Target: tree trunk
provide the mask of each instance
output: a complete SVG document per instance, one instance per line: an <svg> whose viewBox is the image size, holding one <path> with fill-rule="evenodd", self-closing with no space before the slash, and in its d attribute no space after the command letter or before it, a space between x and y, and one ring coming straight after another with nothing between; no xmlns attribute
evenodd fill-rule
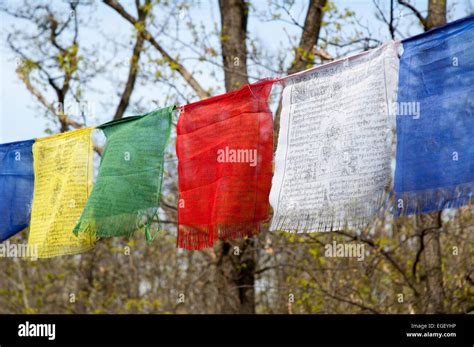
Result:
<svg viewBox="0 0 474 347"><path fill-rule="evenodd" d="M323 8L326 6L327 0L310 0L306 16L305 21L298 48L295 51L295 57L290 67L287 72L289 75L306 69L313 65L314 61L314 56L313 51L317 43L319 36L322 21L324 13ZM276 150L280 122L281 104L281 99L274 117L274 147Z"/></svg>
<svg viewBox="0 0 474 347"><path fill-rule="evenodd" d="M426 27L428 30L433 28L439 26L446 24L446 13L447 7L446 0L429 0L428 7L428 14L426 22Z"/></svg>
<svg viewBox="0 0 474 347"><path fill-rule="evenodd" d="M220 308L220 313L255 313L255 274L256 254L254 245L255 240L250 238L245 240L239 240L219 243L217 270L217 279L218 283ZM248 83L247 64L247 50L246 45L248 10L248 3L243 0L219 0L219 4L221 16L221 44L224 67L226 92L232 91Z"/></svg>
<svg viewBox="0 0 474 347"><path fill-rule="evenodd" d="M220 305L219 312L229 314L233 313L246 314L252 314L256 312L255 293L255 273L257 254L255 250L255 239L250 238L243 240L228 241L219 243L216 281L219 295L218 301Z"/></svg>
<svg viewBox="0 0 474 347"><path fill-rule="evenodd" d="M224 67L226 91L231 91L239 88L239 87L248 83L247 64L246 60L247 56L246 39L247 33L248 3L243 0L219 0L219 4L221 16L221 44Z"/></svg>
<svg viewBox="0 0 474 347"><path fill-rule="evenodd" d="M257 253L255 249L255 239L248 239L222 243L219 247L217 268L218 276L219 300L222 313L255 313L255 270L257 262ZM248 77L246 59L247 53L246 42L248 11L248 2L241 0L219 0L221 19L221 43L225 75L225 85L227 91L234 90L243 85L248 83ZM303 70L314 63L313 49L318 40L323 14L323 8L328 0L310 0L302 34L300 40L299 47L295 52L295 59L288 71L292 73ZM280 111L277 111L274 122L275 137L279 129L279 117Z"/></svg>
<svg viewBox="0 0 474 347"><path fill-rule="evenodd" d="M424 274L425 284L425 294L423 300L424 313L444 313L444 298L443 279L441 259L441 252L439 236L441 228L441 215L442 211L427 214L423 214L416 216L417 220L417 225L421 229L422 241L424 246L421 261Z"/></svg>
<svg viewBox="0 0 474 347"><path fill-rule="evenodd" d="M422 264L426 278L426 298L424 306L426 313L445 313L442 265L440 244L441 218L441 212L434 212L427 214L417 215L417 225L422 231L422 235L424 247L422 258ZM426 21L426 30L446 24L446 0L429 0L428 7L428 15Z"/></svg>
<svg viewBox="0 0 474 347"><path fill-rule="evenodd" d="M298 47L295 51L295 57L290 68L288 70L288 74L292 74L306 69L312 66L314 62L314 55L313 50L317 43L319 36L323 14L323 8L325 7L327 0L310 0L309 6L307 12L303 29Z"/></svg>

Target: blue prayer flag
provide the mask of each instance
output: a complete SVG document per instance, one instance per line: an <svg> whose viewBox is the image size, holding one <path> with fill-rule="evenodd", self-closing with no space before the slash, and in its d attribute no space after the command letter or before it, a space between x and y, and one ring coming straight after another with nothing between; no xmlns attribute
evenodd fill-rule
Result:
<svg viewBox="0 0 474 347"><path fill-rule="evenodd" d="M424 213L462 206L471 202L474 185L474 16L470 16L403 41L403 52L400 62L397 107L397 148L395 178L395 207L396 215L405 214Z"/></svg>
<svg viewBox="0 0 474 347"><path fill-rule="evenodd" d="M34 173L33 164L32 147L34 140L23 141L4 144L0 144L0 242L2 242L25 228L29 225L34 183Z"/></svg>

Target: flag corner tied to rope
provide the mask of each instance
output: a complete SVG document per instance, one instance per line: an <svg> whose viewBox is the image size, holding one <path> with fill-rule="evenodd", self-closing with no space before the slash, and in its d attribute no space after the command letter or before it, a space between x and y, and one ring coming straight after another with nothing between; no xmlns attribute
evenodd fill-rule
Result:
<svg viewBox="0 0 474 347"><path fill-rule="evenodd" d="M91 137L92 128L85 128L38 139L33 146L34 170L35 180L28 247L34 249L38 258L43 258L80 253L92 248L96 238L83 235L78 237L72 234L72 230L80 215L89 195L92 185L92 155L93 143Z"/></svg>
<svg viewBox="0 0 474 347"><path fill-rule="evenodd" d="M397 216L437 211L447 208L455 208L471 203L474 189L474 145L473 141L474 127L474 16L470 16L403 41L403 54L400 60L400 68L397 122L397 150L395 176L395 192L394 211Z"/></svg>
<svg viewBox="0 0 474 347"><path fill-rule="evenodd" d="M144 230L147 241L153 241L152 226L156 225L156 233L159 227L158 212L162 182L165 149L169 139L171 127L171 115L176 106L171 106L141 115L123 118L106 123L100 126L107 139L106 145L102 157L96 182L92 192L79 221L73 230L75 234L84 233L98 237L131 236L138 230Z"/></svg>
<svg viewBox="0 0 474 347"><path fill-rule="evenodd" d="M395 120L390 114L389 106L396 98L398 67L397 43L390 42L376 49L292 75L285 78L282 99L282 109L278 145L275 157L275 172L269 199L274 211L270 229L297 232L320 232L364 227L377 215L386 201L391 172L390 165L390 152L393 145L392 132Z"/></svg>
<svg viewBox="0 0 474 347"><path fill-rule="evenodd" d="M212 247L215 240L235 239L259 233L260 223L268 218L268 196L270 189L272 172L273 126L272 114L268 104L268 99L274 80L268 79L244 86L235 91L193 103L184 107L178 120L176 149L178 158L179 199L178 204L178 247L192 250Z"/></svg>
<svg viewBox="0 0 474 347"><path fill-rule="evenodd" d="M34 177L32 146L35 140L28 140L9 143L0 144L0 242L2 242L28 227L30 220L32 197L33 197Z"/></svg>

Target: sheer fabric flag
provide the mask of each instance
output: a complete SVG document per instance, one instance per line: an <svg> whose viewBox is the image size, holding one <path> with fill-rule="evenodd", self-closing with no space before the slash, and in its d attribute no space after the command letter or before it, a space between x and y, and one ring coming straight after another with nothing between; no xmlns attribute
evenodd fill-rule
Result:
<svg viewBox="0 0 474 347"><path fill-rule="evenodd" d="M107 123L100 127L108 138L103 154L95 186L79 221L74 230L75 234L83 232L101 237L122 236L130 236L137 230L144 229L147 240L152 240L151 227L158 224L158 211L162 181L164 153L170 135L172 106L143 115L125 118Z"/></svg>
<svg viewBox="0 0 474 347"><path fill-rule="evenodd" d="M212 246L216 239L232 239L256 234L259 230L259 224L268 218L268 196L271 184L272 168L273 129L272 115L267 100L274 81L267 80L251 85L247 85L236 91L185 106L179 117L177 128L177 145L179 190L178 215L179 222L178 235L178 248L199 249Z"/></svg>
<svg viewBox="0 0 474 347"><path fill-rule="evenodd" d="M461 206L471 202L474 189L474 86L474 17L472 16L407 40L403 42L404 51L400 61L400 72L398 102L399 109L405 111L397 115L397 156L395 176L395 214L404 214L423 213Z"/></svg>
<svg viewBox="0 0 474 347"><path fill-rule="evenodd" d="M80 216L92 188L92 151L93 145L91 137L91 128L87 128L60 134L37 140L33 146L33 150L35 177L35 184L28 246L36 248L38 257L42 258L79 253L91 249L96 239L88 235L75 236L72 232L73 228Z"/></svg>
<svg viewBox="0 0 474 347"><path fill-rule="evenodd" d="M32 147L34 140L23 141L4 144L0 144L0 243L29 226L34 183Z"/></svg>
<svg viewBox="0 0 474 347"><path fill-rule="evenodd" d="M291 76L284 81L280 130L275 162L276 168L270 195L270 202L274 211L270 230L284 230L296 232L328 231L362 227L376 215L386 198L385 191L390 181L390 152L392 145L392 130L395 118L389 115L389 103L395 100L398 71L398 60L395 43L389 43L378 49L341 61L336 62Z"/></svg>

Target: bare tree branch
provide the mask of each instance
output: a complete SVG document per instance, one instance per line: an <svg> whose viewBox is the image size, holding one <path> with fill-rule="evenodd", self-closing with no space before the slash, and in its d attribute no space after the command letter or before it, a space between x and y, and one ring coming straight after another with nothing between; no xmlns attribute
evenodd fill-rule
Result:
<svg viewBox="0 0 474 347"><path fill-rule="evenodd" d="M399 4L404 6L412 11L419 20L422 25L423 25L425 31L428 30L427 24L427 20L416 7L409 3L408 1L404 0L398 0L398 2Z"/></svg>
<svg viewBox="0 0 474 347"><path fill-rule="evenodd" d="M118 119L122 118L125 111L128 106L132 92L134 88L139 68L139 61L144 45L145 38L143 34L142 30L138 29L137 34L136 41L134 46L132 55L130 59L130 64L129 71L126 84L115 113L114 119ZM136 1L136 3L138 14L138 18L139 28L145 28L145 24L147 15L148 15L149 11L140 6L139 1ZM149 5L151 0L146 0L145 5Z"/></svg>
<svg viewBox="0 0 474 347"><path fill-rule="evenodd" d="M177 71L192 88L201 99L206 98L211 95L206 91L202 87L187 69L180 63L176 60L172 58L170 54L162 47L148 31L144 27L143 34L145 39L151 43L160 53L165 59L171 67L172 66ZM138 20L128 13L124 8L118 1L114 0L104 0L104 3L113 9L134 26L138 23Z"/></svg>

